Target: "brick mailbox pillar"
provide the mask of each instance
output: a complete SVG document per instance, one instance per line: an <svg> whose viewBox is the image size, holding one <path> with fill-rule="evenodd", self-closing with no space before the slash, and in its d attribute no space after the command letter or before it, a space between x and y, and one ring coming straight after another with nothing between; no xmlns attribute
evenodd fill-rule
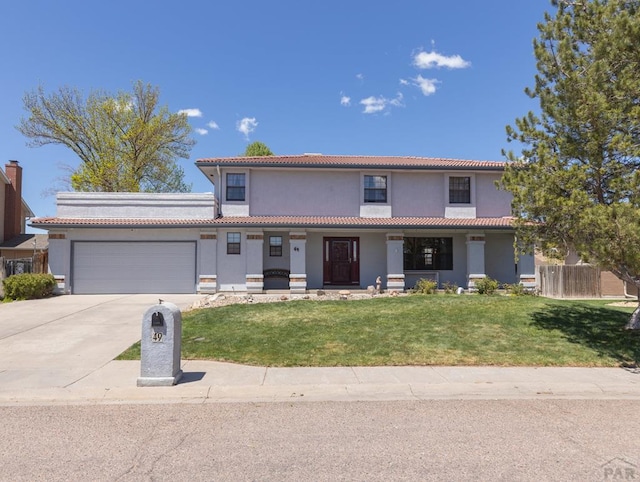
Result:
<svg viewBox="0 0 640 482"><path fill-rule="evenodd" d="M177 306L171 303L160 301L160 303L149 308L143 315L141 345L141 369L140 376L137 380L137 386L141 387L150 386L173 386L181 379L183 373L180 368L181 354L181 313Z"/></svg>

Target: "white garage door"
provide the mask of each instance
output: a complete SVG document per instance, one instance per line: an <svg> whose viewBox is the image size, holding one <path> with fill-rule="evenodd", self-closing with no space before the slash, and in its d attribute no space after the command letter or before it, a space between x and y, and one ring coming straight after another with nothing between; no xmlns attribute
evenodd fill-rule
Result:
<svg viewBox="0 0 640 482"><path fill-rule="evenodd" d="M196 242L73 242L73 261L72 292L78 294L141 293L195 293Z"/></svg>

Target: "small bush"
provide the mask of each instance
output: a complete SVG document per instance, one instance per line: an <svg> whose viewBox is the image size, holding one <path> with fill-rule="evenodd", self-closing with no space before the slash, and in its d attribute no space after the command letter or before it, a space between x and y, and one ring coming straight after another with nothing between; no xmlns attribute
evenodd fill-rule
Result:
<svg viewBox="0 0 640 482"><path fill-rule="evenodd" d="M458 284L454 283L448 281L444 283L443 284L443 289L445 294L456 294L458 289Z"/></svg>
<svg viewBox="0 0 640 482"><path fill-rule="evenodd" d="M50 274L19 274L8 277L3 281L3 285L5 294L5 298L13 300L38 299L51 296L56 285L55 278Z"/></svg>
<svg viewBox="0 0 640 482"><path fill-rule="evenodd" d="M423 294L434 294L436 291L438 285L436 281L429 279L422 278L417 281L415 286L413 290L414 293Z"/></svg>
<svg viewBox="0 0 640 482"><path fill-rule="evenodd" d="M495 293L499 286L498 281L493 279L489 277L486 277L475 281L475 288L479 294L490 295Z"/></svg>
<svg viewBox="0 0 640 482"><path fill-rule="evenodd" d="M515 296L534 295L535 291L525 288L523 284L519 283L513 284L504 284L504 288L508 294Z"/></svg>

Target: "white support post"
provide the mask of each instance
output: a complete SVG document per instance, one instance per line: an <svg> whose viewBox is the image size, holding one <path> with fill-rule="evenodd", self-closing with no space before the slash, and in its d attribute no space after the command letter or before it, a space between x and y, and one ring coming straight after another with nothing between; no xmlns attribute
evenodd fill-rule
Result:
<svg viewBox="0 0 640 482"><path fill-rule="evenodd" d="M529 254L520 253L518 259L518 270L520 281L524 288L531 290L535 290L537 287L537 282L535 264L535 259L533 253Z"/></svg>
<svg viewBox="0 0 640 482"><path fill-rule="evenodd" d="M292 232L289 234L290 256L290 271L289 282L290 292L293 294L302 294L306 293L307 286L306 263L306 232Z"/></svg>
<svg viewBox="0 0 640 482"><path fill-rule="evenodd" d="M402 233L387 233L386 237L387 253L387 259L386 288L390 291L405 291L404 260L404 237Z"/></svg>
<svg viewBox="0 0 640 482"><path fill-rule="evenodd" d="M263 239L264 237L262 232L248 232L246 237L247 255L246 254L247 265L246 284L247 292L252 293L262 293L264 289L263 264Z"/></svg>
<svg viewBox="0 0 640 482"><path fill-rule="evenodd" d="M71 278L70 276L71 268L71 243L67 236L67 233L63 231L61 232L51 231L49 234L49 249L48 247L49 270L56 280L56 286L54 289L54 294L70 294L72 289L69 282Z"/></svg>
<svg viewBox="0 0 640 482"><path fill-rule="evenodd" d="M471 291L475 291L475 282L486 277L485 268L485 238L484 233L468 233L466 242L467 248L467 269L468 289Z"/></svg>
<svg viewBox="0 0 640 482"><path fill-rule="evenodd" d="M217 292L217 232L214 230L202 230L200 234L199 247L199 252L200 256L199 261L198 281L197 292L204 294L211 294Z"/></svg>

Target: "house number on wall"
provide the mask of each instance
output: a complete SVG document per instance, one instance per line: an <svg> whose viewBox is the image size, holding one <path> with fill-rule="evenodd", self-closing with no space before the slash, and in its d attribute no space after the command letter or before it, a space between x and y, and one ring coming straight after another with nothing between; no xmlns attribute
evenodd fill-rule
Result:
<svg viewBox="0 0 640 482"><path fill-rule="evenodd" d="M153 332L152 337L152 341L155 342L162 342L163 340L163 333L159 332Z"/></svg>

